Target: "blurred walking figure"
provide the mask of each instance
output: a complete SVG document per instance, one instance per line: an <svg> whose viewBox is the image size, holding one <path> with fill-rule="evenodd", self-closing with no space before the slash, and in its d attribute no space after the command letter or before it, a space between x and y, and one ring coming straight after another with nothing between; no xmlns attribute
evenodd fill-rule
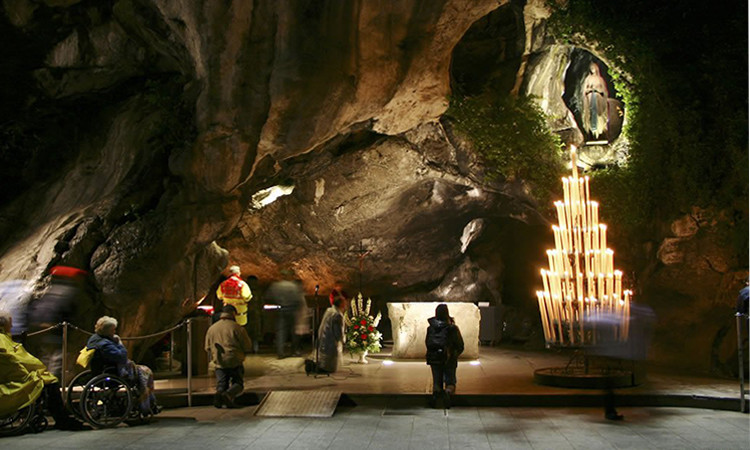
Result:
<svg viewBox="0 0 750 450"><path fill-rule="evenodd" d="M221 408L223 404L230 408L238 407L233 400L244 391L244 368L243 364L246 353L252 350L250 339L245 329L235 321L236 311L232 305L225 305L222 309L219 321L215 323L208 329L205 339L205 349L209 355L209 359L214 363L217 382L214 403L215 408Z"/></svg>
<svg viewBox="0 0 750 450"><path fill-rule="evenodd" d="M295 326L294 330L297 347L294 353L296 357L301 355L301 342L303 337L311 333L310 322L310 311L307 305L304 293L303 281L298 279L293 282L297 285L299 292L298 300L299 302L295 319Z"/></svg>
<svg viewBox="0 0 750 450"><path fill-rule="evenodd" d="M0 309L9 312L12 318L12 328L10 334L15 342L25 343L25 339L28 329L27 316L29 304L33 291L33 281L25 280L8 280L10 281L0 282Z"/></svg>
<svg viewBox="0 0 750 450"><path fill-rule="evenodd" d="M450 408L450 397L456 390L456 373L458 357L464 351L464 343L460 331L453 318L449 316L448 306L440 303L436 308L435 317L428 319L429 326L427 332L425 342L427 348L426 357L427 364L431 367L433 382L433 391L429 406L435 407L438 398L443 394L445 407Z"/></svg>
<svg viewBox="0 0 750 450"><path fill-rule="evenodd" d="M736 313L748 315L749 311L750 296L749 287L746 281L745 287L740 290L737 298L736 305Z"/></svg>
<svg viewBox="0 0 750 450"><path fill-rule="evenodd" d="M254 295L253 298L256 300L251 300L248 306L248 323L247 330L252 342L253 348L253 353L258 353L259 349L259 344L263 337L262 328L262 319L263 303L260 299L265 298L261 290L259 281L257 276L251 275L247 277L246 281Z"/></svg>
<svg viewBox="0 0 750 450"><path fill-rule="evenodd" d="M276 340L277 354L279 359L286 357L285 351L285 347L287 336L290 336L292 343L292 353L296 355L300 354L299 341L299 337L295 330L299 314L301 314L301 308L305 307L304 293L299 282L291 281L294 274L290 271L285 270L281 272L285 279L272 284L266 294L267 298L280 307L277 312Z"/></svg>
<svg viewBox="0 0 750 450"><path fill-rule="evenodd" d="M619 315L599 312L587 320L588 325L596 330L597 344L589 349L589 354L610 358L615 361L632 361L632 365L634 378L642 378L642 374L637 372L644 370L637 363L646 359L656 317L652 309L646 305L631 303L628 321L628 331L627 340L619 339L618 334L622 332L622 319ZM604 399L605 419L616 421L623 420L624 416L617 412L614 386L608 383L605 387ZM610 383L614 380L606 377L605 382Z"/></svg>
<svg viewBox="0 0 750 450"><path fill-rule="evenodd" d="M64 321L71 322L77 311L77 306L84 301L85 297L83 286L87 272L73 267L61 266L55 266L50 270L51 278L51 284L41 297L29 304L28 313L28 320L29 332L41 330L60 323ZM57 378L61 378L62 368L62 327L41 334L32 341L30 347L46 365L49 371Z"/></svg>
<svg viewBox="0 0 750 450"><path fill-rule="evenodd" d="M334 301L333 305L325 311L318 333L318 362L305 370L309 372L314 371L318 373L331 373L336 372L342 358L344 335L344 313L347 307L347 301L342 297L336 297Z"/></svg>
<svg viewBox="0 0 750 450"><path fill-rule="evenodd" d="M216 292L217 297L223 302L223 305L230 305L234 307L236 311L236 323L244 327L247 323L248 302L252 299L252 293L247 283L241 279L240 266L234 265L229 268L230 277L223 281L220 285Z"/></svg>

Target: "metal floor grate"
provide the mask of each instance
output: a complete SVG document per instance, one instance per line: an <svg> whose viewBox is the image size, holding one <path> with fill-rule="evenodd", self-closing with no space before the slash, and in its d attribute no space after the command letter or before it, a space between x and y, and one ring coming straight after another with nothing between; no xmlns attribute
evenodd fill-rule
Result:
<svg viewBox="0 0 750 450"><path fill-rule="evenodd" d="M319 390L311 391L306 391L272 391L267 394L261 402L255 413L256 416L273 417L331 417L335 410L341 395L340 391Z"/></svg>

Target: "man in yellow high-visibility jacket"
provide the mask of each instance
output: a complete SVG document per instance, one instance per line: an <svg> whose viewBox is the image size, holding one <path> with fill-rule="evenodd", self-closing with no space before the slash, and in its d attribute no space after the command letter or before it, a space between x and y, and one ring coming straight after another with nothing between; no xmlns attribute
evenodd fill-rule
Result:
<svg viewBox="0 0 750 450"><path fill-rule="evenodd" d="M252 298L252 294L248 285L242 280L239 266L234 265L229 268L230 277L220 284L216 292L217 297L222 301L224 305L232 305L237 311L235 318L236 322L243 327L247 324L247 318L248 304Z"/></svg>

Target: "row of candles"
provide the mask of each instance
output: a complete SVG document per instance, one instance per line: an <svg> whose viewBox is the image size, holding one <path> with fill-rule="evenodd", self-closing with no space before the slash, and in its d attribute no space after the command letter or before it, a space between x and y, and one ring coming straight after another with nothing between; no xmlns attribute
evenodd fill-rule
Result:
<svg viewBox="0 0 750 450"><path fill-rule="evenodd" d="M578 177L575 147L571 147L572 176L563 178L564 201L555 202L558 216L558 225L552 226L556 249L547 251L549 270L541 269L544 291L537 291L542 323L547 343L552 344L578 346L597 344L597 325L607 315L607 322L613 322L614 337L621 341L627 340L630 309L631 291L622 289L622 272L614 269L614 252L607 247L607 226L598 222L598 203L590 200L589 177Z"/></svg>

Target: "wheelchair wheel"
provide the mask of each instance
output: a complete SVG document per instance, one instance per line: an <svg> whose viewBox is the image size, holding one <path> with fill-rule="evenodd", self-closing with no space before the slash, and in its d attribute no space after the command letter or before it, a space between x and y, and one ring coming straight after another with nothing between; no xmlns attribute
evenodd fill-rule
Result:
<svg viewBox="0 0 750 450"><path fill-rule="evenodd" d="M0 436L10 436L23 433L27 427L29 427L34 420L37 404L35 402L30 405L4 418L0 418Z"/></svg>
<svg viewBox="0 0 750 450"><path fill-rule="evenodd" d="M38 414L30 420L29 425L30 430L34 433L39 433L45 430L48 426L48 421L46 417L42 414Z"/></svg>
<svg viewBox="0 0 750 450"><path fill-rule="evenodd" d="M82 396L83 390L86 385L93 377L91 370L85 370L76 375L67 386L65 402L67 410L81 421L84 420L80 401Z"/></svg>
<svg viewBox="0 0 750 450"><path fill-rule="evenodd" d="M123 379L117 376L102 374L91 379L85 386L80 400L83 419L96 428L105 428L117 426L129 417L133 404L133 399L130 387Z"/></svg>

